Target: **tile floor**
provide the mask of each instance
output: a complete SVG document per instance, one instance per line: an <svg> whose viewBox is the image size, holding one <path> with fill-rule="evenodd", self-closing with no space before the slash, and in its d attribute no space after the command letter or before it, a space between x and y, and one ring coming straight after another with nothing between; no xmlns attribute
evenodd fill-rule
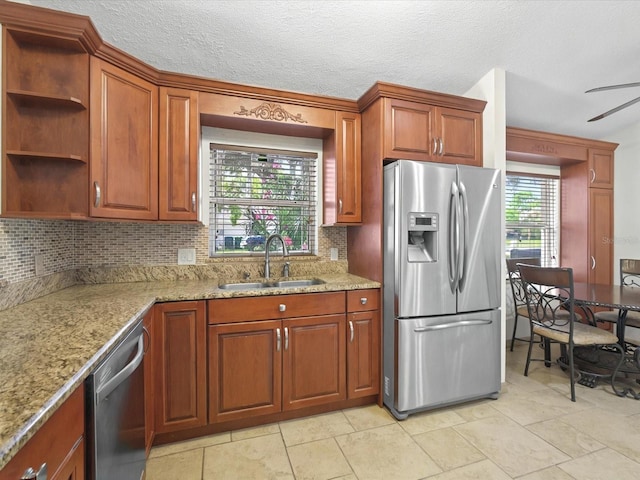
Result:
<svg viewBox="0 0 640 480"><path fill-rule="evenodd" d="M521 342L513 353L507 352L507 372L500 399L475 402L413 415L404 421L398 422L385 410L374 405L220 434L153 448L148 463L147 480L280 479L402 480L519 479L533 480L592 479L637 479L640 474L640 401L614 396L610 386L605 384L592 389L577 385L577 403L570 402L568 377L556 365L546 369L541 361L532 363L529 378L522 375L527 346Z"/></svg>

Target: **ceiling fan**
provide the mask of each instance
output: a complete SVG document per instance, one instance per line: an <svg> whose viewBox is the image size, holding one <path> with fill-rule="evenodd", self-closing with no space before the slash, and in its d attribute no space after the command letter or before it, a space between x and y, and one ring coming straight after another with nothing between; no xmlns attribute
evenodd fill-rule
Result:
<svg viewBox="0 0 640 480"><path fill-rule="evenodd" d="M599 115L588 120L588 122L596 121L604 118L608 116L632 105L640 101L640 97L639 97L618 106ZM597 92L602 91L617 89L640 86L640 82L634 82L636 83L631 83L615 85L599 87L588 90L585 93Z"/></svg>

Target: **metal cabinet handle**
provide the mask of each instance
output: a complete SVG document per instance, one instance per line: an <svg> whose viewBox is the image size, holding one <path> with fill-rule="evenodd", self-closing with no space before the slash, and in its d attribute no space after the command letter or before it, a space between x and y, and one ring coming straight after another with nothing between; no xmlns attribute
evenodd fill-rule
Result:
<svg viewBox="0 0 640 480"><path fill-rule="evenodd" d="M286 310L286 304L279 304L279 311L281 312L285 312Z"/></svg>
<svg viewBox="0 0 640 480"><path fill-rule="evenodd" d="M439 144L439 148L438 155L441 156L443 155L443 139L441 138L438 139Z"/></svg>
<svg viewBox="0 0 640 480"><path fill-rule="evenodd" d="M350 343L353 343L354 339L354 330L353 321L350 320L349 322L350 334Z"/></svg>
<svg viewBox="0 0 640 480"><path fill-rule="evenodd" d="M339 199L339 211L340 215L342 213L343 205L342 199Z"/></svg>
<svg viewBox="0 0 640 480"><path fill-rule="evenodd" d="M437 149L437 139L435 136L432 140L433 145L432 154L432 155L436 155Z"/></svg>
<svg viewBox="0 0 640 480"><path fill-rule="evenodd" d="M284 327L285 343L284 351L288 350L289 342L289 336L288 327Z"/></svg>
<svg viewBox="0 0 640 480"><path fill-rule="evenodd" d="M151 336L149 330L148 331L147 327L143 326L143 334L147 339L147 344L145 350L144 348L144 353L145 355L148 351L151 345Z"/></svg>
<svg viewBox="0 0 640 480"><path fill-rule="evenodd" d="M276 351L280 351L281 347L281 335L280 328L277 328L276 331Z"/></svg>
<svg viewBox="0 0 640 480"><path fill-rule="evenodd" d="M590 171L591 176L590 183L594 183L596 179L596 173L594 169L589 169Z"/></svg>
<svg viewBox="0 0 640 480"><path fill-rule="evenodd" d="M37 472L33 470L30 466L23 474L20 478L20 480L47 480L47 463L43 463Z"/></svg>
<svg viewBox="0 0 640 480"><path fill-rule="evenodd" d="M98 182L96 181L94 182L95 198L94 205L96 208L99 207L101 199L101 190Z"/></svg>
<svg viewBox="0 0 640 480"><path fill-rule="evenodd" d="M368 300L367 297L362 297L360 298L360 302L362 305L366 305Z"/></svg>
<svg viewBox="0 0 640 480"><path fill-rule="evenodd" d="M196 201L197 199L196 194L197 193L193 192L191 198L192 207L192 211L195 212L196 210Z"/></svg>
<svg viewBox="0 0 640 480"><path fill-rule="evenodd" d="M596 261L594 256L591 256L592 264L592 265L591 269L594 270L596 266Z"/></svg>

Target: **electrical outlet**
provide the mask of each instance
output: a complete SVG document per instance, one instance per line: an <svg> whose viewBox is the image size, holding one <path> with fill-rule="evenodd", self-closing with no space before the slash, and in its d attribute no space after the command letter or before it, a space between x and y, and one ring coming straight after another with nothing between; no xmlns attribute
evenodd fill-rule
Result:
<svg viewBox="0 0 640 480"><path fill-rule="evenodd" d="M337 261L338 259L338 248L330 248L330 259L333 261Z"/></svg>
<svg viewBox="0 0 640 480"><path fill-rule="evenodd" d="M190 265L196 263L196 255L195 248L178 248L178 254L177 263L180 265Z"/></svg>
<svg viewBox="0 0 640 480"><path fill-rule="evenodd" d="M41 254L36 254L34 258L35 260L35 274L36 276L40 276L44 274L44 256Z"/></svg>

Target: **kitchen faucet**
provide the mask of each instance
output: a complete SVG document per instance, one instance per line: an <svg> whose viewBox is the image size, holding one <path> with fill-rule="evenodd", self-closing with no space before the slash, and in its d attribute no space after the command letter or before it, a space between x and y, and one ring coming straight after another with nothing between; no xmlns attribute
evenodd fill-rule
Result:
<svg viewBox="0 0 640 480"><path fill-rule="evenodd" d="M270 248L271 244L275 239L279 239L282 244L283 250L283 259L287 260L288 256L288 251L284 240L280 234L275 233L270 235L267 239L265 245L265 260L264 275L267 280L270 276ZM289 262L286 260L283 269L283 276L288 277L289 275Z"/></svg>

